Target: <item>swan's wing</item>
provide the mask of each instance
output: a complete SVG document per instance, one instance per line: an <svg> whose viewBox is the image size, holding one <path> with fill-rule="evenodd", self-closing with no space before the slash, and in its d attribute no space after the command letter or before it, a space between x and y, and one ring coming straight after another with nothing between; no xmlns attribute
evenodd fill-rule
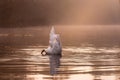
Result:
<svg viewBox="0 0 120 80"><path fill-rule="evenodd" d="M57 34L55 34L55 31L53 26L50 33L50 40L49 41L50 47L48 47L47 51L50 52L51 52L51 54L61 53L61 47L60 36Z"/></svg>
<svg viewBox="0 0 120 80"><path fill-rule="evenodd" d="M61 53L61 44L60 39L58 34L52 45L52 50L54 54L59 53Z"/></svg>
<svg viewBox="0 0 120 80"><path fill-rule="evenodd" d="M55 30L53 25L52 28L50 32L50 36L51 35L55 34Z"/></svg>
<svg viewBox="0 0 120 80"><path fill-rule="evenodd" d="M53 48L52 50L52 48L54 39L55 39L55 30L53 26L50 32L50 37L49 42L49 46L46 50L47 53L52 53Z"/></svg>
<svg viewBox="0 0 120 80"><path fill-rule="evenodd" d="M49 43L51 46L53 43L53 42L57 36L56 36L54 27L53 26L50 32L50 36Z"/></svg>
<svg viewBox="0 0 120 80"><path fill-rule="evenodd" d="M62 47L61 43L60 36L59 34L56 34L57 38L56 36L56 42L58 43L59 47Z"/></svg>

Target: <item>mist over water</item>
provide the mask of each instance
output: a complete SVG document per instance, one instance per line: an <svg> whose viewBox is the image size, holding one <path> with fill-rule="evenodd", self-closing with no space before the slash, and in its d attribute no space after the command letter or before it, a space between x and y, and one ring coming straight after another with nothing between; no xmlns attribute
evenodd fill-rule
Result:
<svg viewBox="0 0 120 80"><path fill-rule="evenodd" d="M79 25L73 26L67 25L69 26L61 25L56 25L55 29L57 30L55 31L61 35L62 43L63 46L78 46L85 45L102 46L119 46L120 42L120 37L119 39L120 32L119 34L120 30L119 25L85 25ZM21 28L1 28L0 31L0 43L4 45L35 45L43 45L47 46L48 44L49 37L49 33L51 28L50 26L45 26L47 27L37 27Z"/></svg>

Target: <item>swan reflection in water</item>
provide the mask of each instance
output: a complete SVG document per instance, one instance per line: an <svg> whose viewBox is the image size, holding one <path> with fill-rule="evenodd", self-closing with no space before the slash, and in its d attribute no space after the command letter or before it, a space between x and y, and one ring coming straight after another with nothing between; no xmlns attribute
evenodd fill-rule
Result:
<svg viewBox="0 0 120 80"><path fill-rule="evenodd" d="M57 74L58 73L58 69L60 66L60 58L63 56L59 55L49 55L50 65L50 74L53 75Z"/></svg>

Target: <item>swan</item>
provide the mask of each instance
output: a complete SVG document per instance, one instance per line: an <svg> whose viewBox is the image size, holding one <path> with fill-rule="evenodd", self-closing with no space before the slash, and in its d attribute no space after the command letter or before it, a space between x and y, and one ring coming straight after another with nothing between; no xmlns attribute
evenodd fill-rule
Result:
<svg viewBox="0 0 120 80"><path fill-rule="evenodd" d="M56 54L60 54L61 56L62 48L60 39L60 35L55 33L55 30L53 26L50 32L50 36L49 45L47 49L43 49L41 53L43 56L46 55ZM44 53L45 51L45 55Z"/></svg>

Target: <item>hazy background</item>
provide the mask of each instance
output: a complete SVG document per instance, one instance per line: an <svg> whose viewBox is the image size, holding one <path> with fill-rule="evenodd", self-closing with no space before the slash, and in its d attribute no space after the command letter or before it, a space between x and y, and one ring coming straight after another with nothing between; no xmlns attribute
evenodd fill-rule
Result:
<svg viewBox="0 0 120 80"><path fill-rule="evenodd" d="M108 25L113 24L117 25L120 24L120 1L118 0L0 0L0 27L20 27L31 26L48 25L55 25L55 24L59 25L63 24L64 25L97 25Z"/></svg>
<svg viewBox="0 0 120 80"><path fill-rule="evenodd" d="M0 0L0 45L29 45L48 45L49 35L50 30L52 25L54 25L57 33L60 33L63 45L80 45L86 43L101 45L105 46L107 44L111 45L111 46L120 44L120 37L119 39L120 31L120 0Z"/></svg>

